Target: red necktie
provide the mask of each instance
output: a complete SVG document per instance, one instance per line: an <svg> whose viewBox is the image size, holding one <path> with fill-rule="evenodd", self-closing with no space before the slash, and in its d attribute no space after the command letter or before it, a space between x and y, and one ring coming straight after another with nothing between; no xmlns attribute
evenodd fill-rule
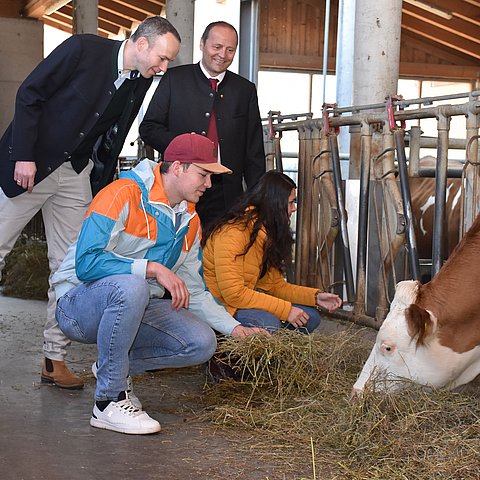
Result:
<svg viewBox="0 0 480 480"><path fill-rule="evenodd" d="M218 146L218 136L215 113L213 108L210 116L210 120L207 132L207 137L214 142L215 148L216 150ZM218 91L218 79L209 78L210 85L212 89L216 92Z"/></svg>

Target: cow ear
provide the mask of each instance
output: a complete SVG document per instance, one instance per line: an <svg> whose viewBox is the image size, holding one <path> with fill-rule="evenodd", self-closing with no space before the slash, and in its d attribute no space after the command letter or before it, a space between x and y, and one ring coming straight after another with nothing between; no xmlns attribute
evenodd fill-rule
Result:
<svg viewBox="0 0 480 480"><path fill-rule="evenodd" d="M420 345L425 345L427 338L434 332L435 324L434 317L426 310L415 304L411 304L405 311L405 315L407 324L408 332L412 340L416 340L417 347Z"/></svg>
<svg viewBox="0 0 480 480"><path fill-rule="evenodd" d="M416 301L420 286L419 281L409 280L399 282L396 286L394 299L393 299L390 310L398 309L403 310Z"/></svg>

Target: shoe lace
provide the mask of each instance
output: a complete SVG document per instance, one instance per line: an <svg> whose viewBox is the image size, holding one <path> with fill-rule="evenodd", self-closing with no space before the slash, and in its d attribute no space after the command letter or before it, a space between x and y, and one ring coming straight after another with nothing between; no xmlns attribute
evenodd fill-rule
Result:
<svg viewBox="0 0 480 480"><path fill-rule="evenodd" d="M137 416L142 414L142 411L133 405L130 399L128 397L124 400L121 400L117 402L115 402L115 406L126 414L133 417Z"/></svg>

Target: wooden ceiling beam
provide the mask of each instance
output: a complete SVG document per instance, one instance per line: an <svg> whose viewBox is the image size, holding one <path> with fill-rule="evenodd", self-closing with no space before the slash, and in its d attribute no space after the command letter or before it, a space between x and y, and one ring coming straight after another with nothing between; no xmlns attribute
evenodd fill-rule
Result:
<svg viewBox="0 0 480 480"><path fill-rule="evenodd" d="M157 15L161 13L163 7L162 3L157 1L143 0L133 0L135 1L127 0L112 0L112 2L116 4L121 5L130 9L139 11L146 16Z"/></svg>
<svg viewBox="0 0 480 480"><path fill-rule="evenodd" d="M274 53L260 52L260 67L265 68L290 69L313 71L321 72L323 64L323 58L319 55L294 55L278 53ZM334 72L336 64L334 56L327 59L327 71L330 73Z"/></svg>
<svg viewBox="0 0 480 480"><path fill-rule="evenodd" d="M440 8L451 12L455 15L460 14L466 16L475 18L480 19L480 8L472 4L466 3L469 1L455 0L429 0L429 4L430 3Z"/></svg>
<svg viewBox="0 0 480 480"><path fill-rule="evenodd" d="M66 25L62 22L57 22L57 20L56 19L51 17L52 16L46 16L41 19L43 23L57 29L69 34L72 34L72 28L70 24Z"/></svg>
<svg viewBox="0 0 480 480"><path fill-rule="evenodd" d="M416 49L442 59L446 62L455 65L457 64L462 65L462 64L474 66L478 64L478 62L470 56L450 49L437 44L438 43L433 42L421 37L415 33L404 30L402 33L401 40L402 44L408 47ZM402 60L402 48L401 50L401 62Z"/></svg>
<svg viewBox="0 0 480 480"><path fill-rule="evenodd" d="M98 31L108 34L114 35L118 35L120 31L121 27L108 21L98 18ZM73 12L73 8L71 5L67 5L54 12L60 15L69 20L70 24L72 23Z"/></svg>
<svg viewBox="0 0 480 480"><path fill-rule="evenodd" d="M408 31L416 33L420 36L428 39L457 51L464 53L474 58L480 59L480 47L478 43L463 38L456 34L451 33L434 26L425 24L425 22L407 15L402 15L402 27Z"/></svg>
<svg viewBox="0 0 480 480"><path fill-rule="evenodd" d="M472 81L480 78L480 65L475 66L467 65L458 65L437 64L410 62L400 62L400 77L458 80ZM309 71L321 73L322 64L322 60L320 56L297 56L267 53L260 53L260 64L261 68L287 69L292 69ZM335 58L328 58L328 73L335 73Z"/></svg>
<svg viewBox="0 0 480 480"><path fill-rule="evenodd" d="M72 34L72 28L71 24L66 25L64 21L58 21L50 16L44 16L41 20L43 23L57 29L66 32L64 33ZM104 37L108 37L108 33L101 30L99 30L98 33L99 35Z"/></svg>
<svg viewBox="0 0 480 480"><path fill-rule="evenodd" d="M428 13L423 10L405 2L402 8L403 14L420 20L428 25L432 25L441 29L469 40L480 44L479 32L477 27L461 19L453 17L449 20L439 17L431 13Z"/></svg>
<svg viewBox="0 0 480 480"><path fill-rule="evenodd" d="M148 15L143 14L139 11L124 6L116 3L112 0L99 0L99 10L103 10L120 16L133 22L141 23Z"/></svg>
<svg viewBox="0 0 480 480"><path fill-rule="evenodd" d="M22 12L24 16L29 17L36 18L40 18L45 15L49 11L53 12L59 9L72 0L27 0Z"/></svg>
<svg viewBox="0 0 480 480"><path fill-rule="evenodd" d="M128 30L132 30L132 20L116 14L99 8L99 19L106 21L119 27Z"/></svg>
<svg viewBox="0 0 480 480"><path fill-rule="evenodd" d="M56 11L50 15L43 17L41 20L49 19L66 28L70 28L70 34L71 32L71 24L72 26L71 18L70 16L63 14L59 11Z"/></svg>
<svg viewBox="0 0 480 480"><path fill-rule="evenodd" d="M464 80L468 81L480 79L480 67L476 66L470 66L437 64L425 63L400 62L400 66L399 73L401 77L406 77L423 79L424 78L452 80Z"/></svg>

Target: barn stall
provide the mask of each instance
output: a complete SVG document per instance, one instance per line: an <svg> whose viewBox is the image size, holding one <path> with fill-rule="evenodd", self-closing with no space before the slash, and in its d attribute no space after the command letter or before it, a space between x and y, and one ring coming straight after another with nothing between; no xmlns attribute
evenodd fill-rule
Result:
<svg viewBox="0 0 480 480"><path fill-rule="evenodd" d="M367 395L357 404L350 403L346 395L362 356L357 350L359 334L355 333L353 337L298 339L257 346L262 352L264 364L258 363L252 354L253 365L279 367L276 371L265 369L251 385L235 384L236 395L222 384L218 387L219 398L211 410L217 424L231 424L239 433L245 426L255 433L236 448L246 464L235 464L239 478L247 478L257 464L261 469L273 458L283 458L282 478L298 478L301 472L311 478L347 478L478 478L478 400L473 396L451 396L442 391L429 394L415 389L411 395L391 396L379 401ZM414 237L402 201L408 194L404 182L401 190L393 172L398 170L394 149L404 141L406 147L407 173L414 168L415 129L395 135L401 129L402 107L409 108L398 99L392 99L395 128L390 132L384 96L396 94L397 72L390 76L388 63L375 71L364 73L364 86L356 89L356 97L325 109L325 116L316 119L310 114L296 126L301 114L271 115L274 138L290 127L299 134L299 185L303 192L297 230L297 251L298 269L291 275L300 283L311 282L342 290L347 301L344 317L378 327L388 303L388 290L377 265L392 262L394 248L414 251ZM324 29L325 3L314 0L297 1L261 0L261 31L268 24L270 41L260 44L259 63L261 68L319 69L326 62L328 72L335 70L336 15L354 18L355 1L332 1L329 34ZM397 21L397 25L380 15L380 26L391 25L382 32L388 35L402 27L399 74L404 75L443 78L478 78L478 57L461 56L458 49L442 48L453 36L431 23L434 17L408 2L403 2L401 21L399 17L401 1L378 2L378 8ZM340 181L335 143L340 144L340 134L349 135L353 136L352 175ZM434 4L454 6L473 20L479 12L471 1L431 0ZM385 251L371 241L382 231L377 223L390 233L384 243L394 245ZM409 275L417 264L409 257L401 260L398 275ZM277 156L268 155L271 165L281 165L282 140L275 144ZM366 56L371 45L384 45L383 39L371 38L364 30ZM124 8L158 2L130 2L108 1ZM162 376L142 379L154 392ZM458 48L471 53L477 44L466 39ZM51 17L64 23L70 9L62 6L62 12ZM165 449L165 444L156 443L152 450L156 459ZM459 31L469 36L468 21L460 19ZM448 137L446 118L442 118L441 138ZM209 443L207 452L202 451L202 468L212 451ZM322 39L328 38L327 55L322 52ZM223 474L226 467L232 467L232 458L220 466ZM221 407L225 397L233 400L227 409ZM421 138L419 146L431 141L437 147L437 140ZM358 1L359 6L370 12L368 2ZM468 147L478 154L475 138ZM383 263L370 258L377 250ZM427 103L416 103L417 109L429 108ZM373 84L378 90L374 99L370 95ZM341 48L355 43L347 37ZM465 115L447 111L444 117ZM459 23L458 15L444 22ZM466 139L460 139L463 150L467 149ZM185 477L185 462L178 470ZM265 390L274 390L273 398L265 394ZM432 43L432 38L439 38L444 44ZM357 237L366 241L351 245ZM367 301L375 291L379 292L373 300ZM384 57L395 58L393 50ZM284 360L281 370L277 358ZM458 141L449 138L449 146ZM381 303L382 289L387 290ZM341 163L343 150L338 148ZM370 221L378 213L379 220ZM376 59L382 52L373 52ZM195 410L201 400L196 398ZM47 2L21 2L35 4Z"/></svg>
<svg viewBox="0 0 480 480"><path fill-rule="evenodd" d="M409 278L421 280L421 269L429 268L432 276L438 271L446 258L445 243L448 230L456 230L460 238L474 220L479 208L478 134L480 114L480 91L456 95L406 100L400 97L391 97L384 103L339 108L335 105L325 105L323 118L297 119L302 116L273 114L267 119L265 130L268 167L282 168L281 132L295 130L298 134L298 187L299 205L296 220L295 270L292 277L296 283L324 288L342 294L346 302L343 312L336 316L378 329L387 313L394 285L400 280ZM434 219L431 232L431 259L419 258L416 239L418 218L413 217L418 210L412 203L411 183L413 178L435 177L435 187L431 194L434 199ZM360 176L358 180L342 180L338 140L340 130L353 126L360 126L360 140L351 142L360 147L351 153L350 161L359 164ZM460 210L460 219L456 225L445 222L448 178L459 178L461 186L456 204ZM438 138L422 137L418 127L406 128L407 121L433 117L437 121ZM454 116L466 117L465 139L449 139L449 123ZM437 152L435 164L423 165L419 157L421 148L435 147ZM465 162L448 162L448 154L451 147L462 148L465 153ZM461 99L465 103L455 104L443 103L453 99ZM398 256L404 257L399 265Z"/></svg>

